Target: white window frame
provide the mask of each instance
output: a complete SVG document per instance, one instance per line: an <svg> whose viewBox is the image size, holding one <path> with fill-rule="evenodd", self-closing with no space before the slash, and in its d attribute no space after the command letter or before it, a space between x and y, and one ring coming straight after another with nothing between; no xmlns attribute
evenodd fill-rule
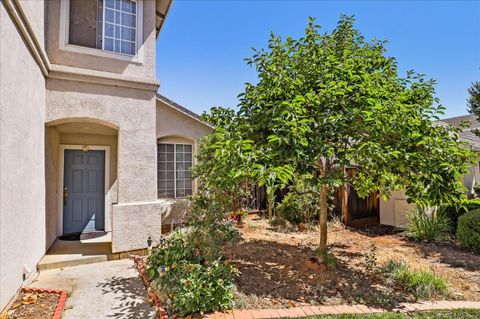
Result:
<svg viewBox="0 0 480 319"><path fill-rule="evenodd" d="M77 45L69 44L69 29L70 7L70 0L61 0L60 9L60 25L59 44L60 50L108 58L139 63L143 63L144 54L143 51L143 0L131 0L137 2L136 27L136 53L134 56L117 52L103 50L104 44L104 30L102 30L102 49L90 48ZM105 17L103 18L102 29L104 29L105 23ZM105 16L105 3L102 9L104 16Z"/></svg>
<svg viewBox="0 0 480 319"><path fill-rule="evenodd" d="M176 171L177 173L176 166L177 163L176 158L177 153L176 150L176 145L190 145L192 148L192 168L194 164L194 147L193 143L187 142L179 142L161 141L157 141L157 155L158 153L158 145L161 144L170 144L174 145L174 195L173 199L184 199L194 194L195 192L195 185L193 177L192 176L191 182L192 180L192 194L181 197L177 197L177 190L176 186L177 182ZM169 197L159 197L162 199L172 199ZM159 198L158 195L158 179L157 182L157 198ZM158 175L158 159L157 161L157 177Z"/></svg>

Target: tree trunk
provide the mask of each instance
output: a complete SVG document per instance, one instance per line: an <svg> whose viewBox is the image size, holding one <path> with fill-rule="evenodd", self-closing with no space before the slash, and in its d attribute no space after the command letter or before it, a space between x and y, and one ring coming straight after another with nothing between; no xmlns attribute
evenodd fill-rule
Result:
<svg viewBox="0 0 480 319"><path fill-rule="evenodd" d="M272 218L272 214L273 210L272 207L272 203L270 199L268 199L268 216L270 221Z"/></svg>
<svg viewBox="0 0 480 319"><path fill-rule="evenodd" d="M320 194L319 211L319 222L320 234L319 249L322 253L326 251L327 243L327 222L328 208L327 204L328 190L328 186L326 185L322 185Z"/></svg>

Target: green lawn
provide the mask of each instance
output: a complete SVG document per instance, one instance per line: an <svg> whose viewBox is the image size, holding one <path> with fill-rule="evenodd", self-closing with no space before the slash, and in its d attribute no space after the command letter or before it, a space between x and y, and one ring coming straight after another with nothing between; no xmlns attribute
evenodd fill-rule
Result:
<svg viewBox="0 0 480 319"><path fill-rule="evenodd" d="M310 317L312 319L380 319L480 319L480 310L476 309L458 309L456 310L442 310L419 312L414 313L410 314L390 313L381 314L359 315L349 314L351 315L330 315Z"/></svg>

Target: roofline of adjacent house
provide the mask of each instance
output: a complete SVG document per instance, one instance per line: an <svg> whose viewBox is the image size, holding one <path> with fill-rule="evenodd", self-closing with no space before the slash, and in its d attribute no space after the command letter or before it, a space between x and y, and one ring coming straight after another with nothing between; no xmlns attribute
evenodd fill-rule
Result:
<svg viewBox="0 0 480 319"><path fill-rule="evenodd" d="M185 107L180 105L177 103L173 101L158 93L157 92L156 97L157 99L173 109L197 121L208 127L213 129L214 127L209 123L202 120L200 115L199 115Z"/></svg>

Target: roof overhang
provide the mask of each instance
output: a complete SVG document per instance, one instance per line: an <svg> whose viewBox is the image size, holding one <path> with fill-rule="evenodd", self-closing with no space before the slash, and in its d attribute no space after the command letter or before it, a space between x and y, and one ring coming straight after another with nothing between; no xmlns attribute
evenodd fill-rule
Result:
<svg viewBox="0 0 480 319"><path fill-rule="evenodd" d="M173 0L156 0L156 37L159 34L166 18L173 2Z"/></svg>

